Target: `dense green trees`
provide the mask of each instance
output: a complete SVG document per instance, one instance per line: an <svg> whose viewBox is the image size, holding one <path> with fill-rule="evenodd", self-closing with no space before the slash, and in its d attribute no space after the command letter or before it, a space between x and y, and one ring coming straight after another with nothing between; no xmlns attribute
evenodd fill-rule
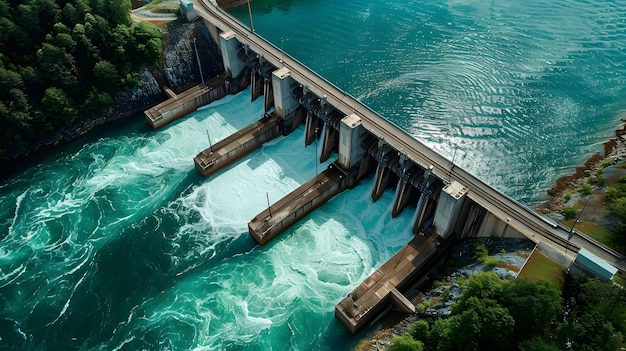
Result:
<svg viewBox="0 0 626 351"><path fill-rule="evenodd" d="M613 227L612 230L613 236L617 245L623 248L626 247L626 177L621 177L618 184L610 188L606 191L607 207L611 214L615 215L619 220L618 224Z"/></svg>
<svg viewBox="0 0 626 351"><path fill-rule="evenodd" d="M424 350L429 351L464 350L518 350L522 351L587 350L617 350L622 344L621 334L626 326L626 298L619 286L588 278L569 279L565 291L566 300L562 299L560 290L554 283L543 280L537 283L531 283L525 280L504 280L491 273L480 273L469 278L464 283L464 292L453 307L450 316L429 321L421 319L411 327L407 334L392 340L392 350Z"/></svg>
<svg viewBox="0 0 626 351"><path fill-rule="evenodd" d="M0 135L5 136L0 141L0 161L29 147L31 142L42 136L103 111L112 104L114 94L121 89L133 87L137 84L136 71L142 64L156 64L161 54L161 35L156 27L145 23L133 25L130 18L130 0L0 0Z"/></svg>

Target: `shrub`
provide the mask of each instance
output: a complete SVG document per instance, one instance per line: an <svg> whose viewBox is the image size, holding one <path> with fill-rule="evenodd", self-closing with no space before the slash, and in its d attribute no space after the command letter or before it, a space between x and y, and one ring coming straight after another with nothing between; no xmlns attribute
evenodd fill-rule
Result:
<svg viewBox="0 0 626 351"><path fill-rule="evenodd" d="M609 157L610 158L606 158L601 161L601 167L604 168L605 168L613 164L614 160L613 159Z"/></svg>
<svg viewBox="0 0 626 351"><path fill-rule="evenodd" d="M590 195L592 192L592 187L588 184L583 184L579 190L580 193L584 195Z"/></svg>
<svg viewBox="0 0 626 351"><path fill-rule="evenodd" d="M562 208L562 213L565 219L565 220L569 220L574 219L577 215L577 209L571 206L566 206Z"/></svg>
<svg viewBox="0 0 626 351"><path fill-rule="evenodd" d="M428 308L432 307L432 302L430 301L426 301L421 303L417 306L418 311L423 312L427 310Z"/></svg>
<svg viewBox="0 0 626 351"><path fill-rule="evenodd" d="M604 168L599 168L601 169L597 169L595 173L596 176L600 176L600 175L604 174L605 171Z"/></svg>
<svg viewBox="0 0 626 351"><path fill-rule="evenodd" d="M573 195L569 192L566 192L564 195L564 201L566 202L570 200L572 196Z"/></svg>
<svg viewBox="0 0 626 351"><path fill-rule="evenodd" d="M607 179L603 177L597 177L597 186L603 187L606 186L607 182Z"/></svg>
<svg viewBox="0 0 626 351"><path fill-rule="evenodd" d="M442 301L449 301L452 295L452 293L450 289L446 289L442 291L442 293L441 297Z"/></svg>
<svg viewBox="0 0 626 351"><path fill-rule="evenodd" d="M498 266L496 265L500 262L499 261L497 258L493 257L486 257L483 263L488 266Z"/></svg>
<svg viewBox="0 0 626 351"><path fill-rule="evenodd" d="M391 341L391 345L389 349L391 351L424 351L424 344L420 341L415 340L409 335L404 335L394 337Z"/></svg>
<svg viewBox="0 0 626 351"><path fill-rule="evenodd" d="M480 262L482 262L484 259L488 254L488 248L484 243L480 242L476 242L474 245L474 251L472 257L476 260Z"/></svg>
<svg viewBox="0 0 626 351"><path fill-rule="evenodd" d="M418 320L408 329L408 333L413 339L418 340L427 340L429 336L430 331L430 327L428 322L425 320Z"/></svg>
<svg viewBox="0 0 626 351"><path fill-rule="evenodd" d="M619 183L626 183L626 175L622 176L619 178Z"/></svg>

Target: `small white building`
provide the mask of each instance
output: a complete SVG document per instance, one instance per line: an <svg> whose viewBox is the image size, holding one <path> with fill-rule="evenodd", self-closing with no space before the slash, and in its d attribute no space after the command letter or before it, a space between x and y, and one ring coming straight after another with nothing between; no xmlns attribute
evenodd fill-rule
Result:
<svg viewBox="0 0 626 351"><path fill-rule="evenodd" d="M180 0L180 5L179 9L181 16L185 18L188 21L192 21L198 17L197 13L194 8L192 0Z"/></svg>
<svg viewBox="0 0 626 351"><path fill-rule="evenodd" d="M577 268L581 269L586 272L602 280L606 281L611 280L618 270L604 260L585 249L581 248L578 253L573 263L570 267L570 269Z"/></svg>

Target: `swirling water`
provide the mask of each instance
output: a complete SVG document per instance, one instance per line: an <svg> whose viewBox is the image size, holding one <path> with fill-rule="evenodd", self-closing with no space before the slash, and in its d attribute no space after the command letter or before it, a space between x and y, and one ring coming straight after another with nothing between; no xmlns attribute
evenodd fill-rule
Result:
<svg viewBox="0 0 626 351"><path fill-rule="evenodd" d="M247 233L246 222L267 206L266 196L273 202L314 175L315 146L304 148L302 128L269 144L207 180L194 170L192 157L208 145L207 130L213 143L262 116L261 101L249 103L249 91L221 100L161 130L149 131L145 123L91 138L5 181L0 187L0 349L64 350L69 349L121 350L254 349L345 349L355 341L333 317L333 305L410 239L411 209L391 221L390 208L394 191L387 191L376 204L370 201L371 178L335 198L265 247L256 246ZM254 29L424 142L509 195L531 206L537 203L557 176L569 172L611 135L626 104L626 3L622 1L408 1L254 0ZM245 8L232 12L246 22Z"/></svg>

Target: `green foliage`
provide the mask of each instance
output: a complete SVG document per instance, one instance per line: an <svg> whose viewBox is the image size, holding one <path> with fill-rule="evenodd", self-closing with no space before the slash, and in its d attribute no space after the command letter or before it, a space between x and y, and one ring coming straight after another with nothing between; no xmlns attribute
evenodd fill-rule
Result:
<svg viewBox="0 0 626 351"><path fill-rule="evenodd" d="M428 340L430 336L430 328L429 323L425 320L419 320L413 324L408 330L408 334L413 338L416 340Z"/></svg>
<svg viewBox="0 0 626 351"><path fill-rule="evenodd" d="M562 210L562 214L563 214L565 220L570 220L576 218L578 211L575 207L569 206L564 206Z"/></svg>
<svg viewBox="0 0 626 351"><path fill-rule="evenodd" d="M601 167L604 168L605 168L613 164L614 160L613 159L609 157L610 158L606 158L601 161Z"/></svg>
<svg viewBox="0 0 626 351"><path fill-rule="evenodd" d="M76 109L73 107L73 103L69 96L62 90L52 86L44 91L44 95L41 102L43 111L50 116L53 116L61 122L68 124L74 121L77 113Z"/></svg>
<svg viewBox="0 0 626 351"><path fill-rule="evenodd" d="M615 186L610 188L606 192L606 198L608 202L607 207L610 213L618 217L619 222L612 230L613 235L617 243L626 243L626 183L620 183Z"/></svg>
<svg viewBox="0 0 626 351"><path fill-rule="evenodd" d="M592 187L588 184L583 184L579 190L580 193L584 195L590 195L592 192Z"/></svg>
<svg viewBox="0 0 626 351"><path fill-rule="evenodd" d="M626 183L626 175L622 176L621 175L618 181L620 183ZM625 165L626 165L626 163L622 164ZM624 168L623 166L622 168Z"/></svg>
<svg viewBox="0 0 626 351"><path fill-rule="evenodd" d="M493 257L486 257L483 262L485 265L490 266L497 266L499 262L499 261L497 258Z"/></svg>
<svg viewBox="0 0 626 351"><path fill-rule="evenodd" d="M557 346L550 342L546 341L539 337L533 337L532 339L526 340L520 343L519 343L518 347L520 351L560 351L561 349Z"/></svg>
<svg viewBox="0 0 626 351"><path fill-rule="evenodd" d="M421 303L417 306L418 311L423 312L429 308L432 307L433 304L432 301L425 301Z"/></svg>
<svg viewBox="0 0 626 351"><path fill-rule="evenodd" d="M612 201L619 198L626 197L626 183L620 183L613 187L612 187L606 191L606 197L608 201Z"/></svg>
<svg viewBox="0 0 626 351"><path fill-rule="evenodd" d="M597 177L596 180L597 186L603 187L606 186L607 183L607 179L603 177Z"/></svg>
<svg viewBox="0 0 626 351"><path fill-rule="evenodd" d="M609 203L608 207L609 211L619 217L622 221L626 220L626 197L620 197L613 200Z"/></svg>
<svg viewBox="0 0 626 351"><path fill-rule="evenodd" d="M564 289L566 299L573 302L568 309L563 322L558 325L554 333L554 338L560 344L571 343L571 350L616 350L623 346L622 334L625 330L626 316L626 298L620 287L608 282L583 277L577 278L570 278L566 282Z"/></svg>
<svg viewBox="0 0 626 351"><path fill-rule="evenodd" d="M118 90L137 86L136 70L143 64L156 65L161 55L161 34L156 27L145 23L134 25L130 19L130 0L0 0L0 131L4 137L0 143L0 159L7 159L7 153L26 148L30 142L45 134L99 113L113 104L113 96Z"/></svg>
<svg viewBox="0 0 626 351"><path fill-rule="evenodd" d="M391 340L391 345L389 349L391 351L424 351L424 344L420 341L415 340L409 335L403 335L395 337Z"/></svg>
<svg viewBox="0 0 626 351"><path fill-rule="evenodd" d="M445 289L442 291L441 298L442 301L449 301L451 299L452 295L451 289L447 288L449 289Z"/></svg>
<svg viewBox="0 0 626 351"><path fill-rule="evenodd" d="M477 350L510 350L523 347L524 350L553 350L553 345L541 339L550 330L550 326L557 321L561 310L562 300L559 288L556 284L543 280L533 284L525 280L503 280L493 273L479 273L468 278L462 285L463 293L454 306L449 317L436 320L431 324L421 319L409 328L408 336L415 340L423 341L425 350L461 350L466 351Z"/></svg>
<svg viewBox="0 0 626 351"><path fill-rule="evenodd" d="M604 168L600 168L596 170L595 175L597 176L601 176L605 172Z"/></svg>
<svg viewBox="0 0 626 351"><path fill-rule="evenodd" d="M566 192L564 196L564 198L565 202L569 201L571 199L572 195L570 192Z"/></svg>
<svg viewBox="0 0 626 351"><path fill-rule="evenodd" d="M485 259L489 252L488 248L484 243L477 241L474 245L474 250L472 256L476 261L481 262Z"/></svg>

